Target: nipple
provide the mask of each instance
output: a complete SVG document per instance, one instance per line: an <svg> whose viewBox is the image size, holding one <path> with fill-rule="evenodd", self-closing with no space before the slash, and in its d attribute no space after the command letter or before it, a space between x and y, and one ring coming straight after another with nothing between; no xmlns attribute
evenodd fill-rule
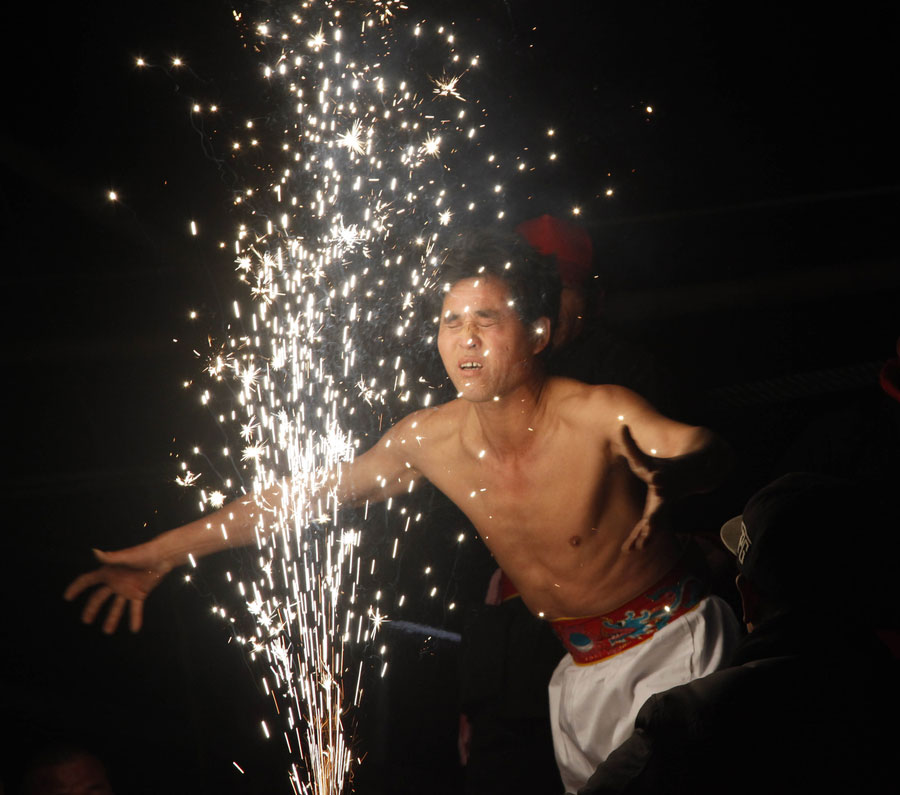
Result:
<svg viewBox="0 0 900 795"><path fill-rule="evenodd" d="M580 545L582 540L579 535L573 535L569 540L569 542L572 547L576 547Z"/></svg>

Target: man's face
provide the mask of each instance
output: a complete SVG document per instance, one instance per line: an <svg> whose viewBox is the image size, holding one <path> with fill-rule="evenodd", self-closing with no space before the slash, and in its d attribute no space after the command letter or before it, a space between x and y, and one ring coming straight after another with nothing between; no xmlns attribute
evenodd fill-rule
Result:
<svg viewBox="0 0 900 795"><path fill-rule="evenodd" d="M536 331L529 331L522 322L510 300L509 290L503 280L491 276L465 279L453 284L443 301L438 338L438 347L444 367L461 397L476 402L490 401L495 397L503 397L533 375L535 363L535 355L547 345L549 332L548 323L539 321Z"/></svg>

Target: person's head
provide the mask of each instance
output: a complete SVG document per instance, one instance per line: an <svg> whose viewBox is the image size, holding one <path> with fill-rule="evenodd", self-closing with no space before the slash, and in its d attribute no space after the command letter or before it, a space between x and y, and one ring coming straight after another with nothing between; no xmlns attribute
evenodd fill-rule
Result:
<svg viewBox="0 0 900 795"><path fill-rule="evenodd" d="M559 279L553 264L534 251L520 237L485 230L459 234L447 250L436 279L437 293L440 298L438 346L445 369L459 392L472 400L486 400L501 396L522 379L532 377L541 371L538 357L547 349L559 302Z"/></svg>
<svg viewBox="0 0 900 795"><path fill-rule="evenodd" d="M857 532L864 509L859 496L848 481L812 473L790 473L777 479L753 495L746 504L743 514L730 520L722 527L721 537L724 544L735 556L739 573L736 582L742 599L745 623L751 631L765 621L784 613L800 610L818 610L822 593L838 583L850 581L853 566L848 558L852 543L847 541L848 536Z"/></svg>
<svg viewBox="0 0 900 795"><path fill-rule="evenodd" d="M112 795L113 791L103 764L96 756L87 750L76 746L64 745L58 745L46 748L33 758L23 779L21 792L25 795Z"/></svg>

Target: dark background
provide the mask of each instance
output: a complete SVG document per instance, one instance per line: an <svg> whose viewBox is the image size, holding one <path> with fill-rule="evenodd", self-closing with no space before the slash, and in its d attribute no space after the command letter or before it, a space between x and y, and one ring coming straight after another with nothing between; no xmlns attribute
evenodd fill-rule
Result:
<svg viewBox="0 0 900 795"><path fill-rule="evenodd" d="M204 563L192 585L173 575L151 599L143 632L109 638L77 622L78 609L58 598L68 581L91 565L90 547L123 547L196 516L194 498L174 484L178 454L199 440L216 443L214 424L182 384L201 368L191 351L219 330L240 287L216 243L231 238L229 197L236 178L212 156L187 113L194 96L222 100L223 124L258 112L256 60L242 45L226 3L100 3L84 7L19 6L5 12L3 123L0 137L6 297L3 318L6 449L2 496L5 538L0 696L8 739L0 755L0 778L11 788L27 755L50 740L74 738L97 748L110 764L121 792L289 792L279 731L266 743L258 722L275 723L226 621L209 615L212 604L232 605L223 574L247 565L238 553ZM676 415L718 428L738 450L739 466L727 485L694 511L701 531L738 512L749 493L777 473L796 445L848 409L880 411L876 374L900 335L900 265L896 225L900 191L896 145L897 19L891 3L861 2L834 12L807 3L776 3L438 2L409 2L411 15L454 20L470 48L482 52L484 96L497 145L539 139L548 125L556 128L560 164L512 202L520 217L580 208L594 242L605 328L621 349L666 374ZM383 682L373 673L361 719L359 792L397 792L452 791L460 775L454 763L456 647L451 643L388 629L392 671ZM474 539L465 554L455 542L458 520L441 508L432 534L419 530L403 576L416 602L419 559L441 561L441 599L410 609L408 619L458 632L464 605L482 593L489 568ZM180 54L190 71L135 70L137 54L159 65ZM190 236L188 220L196 219L202 234Z"/></svg>

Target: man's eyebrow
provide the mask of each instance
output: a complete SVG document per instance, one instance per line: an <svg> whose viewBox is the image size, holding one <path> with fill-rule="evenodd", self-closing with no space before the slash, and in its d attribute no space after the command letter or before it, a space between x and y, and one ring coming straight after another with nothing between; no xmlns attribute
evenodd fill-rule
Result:
<svg viewBox="0 0 900 795"><path fill-rule="evenodd" d="M479 309L474 312L479 317L491 319L496 319L501 317L501 312L493 309Z"/></svg>

